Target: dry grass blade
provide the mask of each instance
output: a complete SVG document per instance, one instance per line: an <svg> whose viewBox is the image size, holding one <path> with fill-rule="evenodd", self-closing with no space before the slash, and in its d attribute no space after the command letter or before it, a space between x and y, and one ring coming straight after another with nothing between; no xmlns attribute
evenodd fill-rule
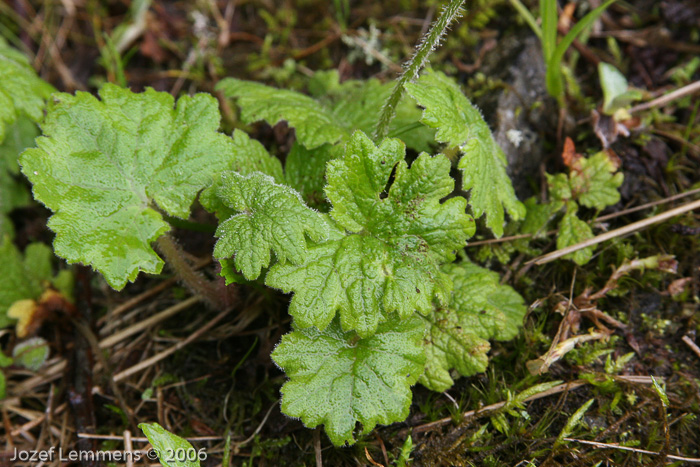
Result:
<svg viewBox="0 0 700 467"><path fill-rule="evenodd" d="M575 381L560 384L554 387L533 395L524 399L523 402L528 402L546 397L566 391L572 391L590 383L588 380L575 380ZM504 401L489 405L477 410L467 411L462 414L462 418L468 418L488 414L505 406L509 402ZM447 417L442 419L413 428L412 433L416 434L446 425L454 422L453 417ZM652 379L647 376L636 376L617 376L613 379L624 382L636 384L652 384Z"/></svg>
<svg viewBox="0 0 700 467"><path fill-rule="evenodd" d="M198 330L190 335L188 338L149 358L121 372L114 375L113 380L118 382L151 366L193 342L207 332L232 311L230 308L221 312L208 323Z"/></svg>
<svg viewBox="0 0 700 467"><path fill-rule="evenodd" d="M658 455L656 456L664 455L668 460L680 461L688 463L696 463L700 464L700 458L694 458L684 457L656 452L647 450L614 444L591 441L569 438L563 438L564 441L574 442L594 446L598 448L602 448L623 450L641 454Z"/></svg>
<svg viewBox="0 0 700 467"><path fill-rule="evenodd" d="M682 340L686 343L697 356L700 357L700 348L690 337L686 335L687 336L683 336Z"/></svg>
<svg viewBox="0 0 700 467"><path fill-rule="evenodd" d="M668 94L662 96L651 101L635 106L630 109L630 113L633 113L651 108L665 105L675 100L700 91L700 81L697 81L680 88Z"/></svg>
<svg viewBox="0 0 700 467"><path fill-rule="evenodd" d="M696 200L652 217L628 225L605 233L566 248L560 249L542 256L530 260L526 264L535 264L540 265L545 264L577 251L597 244L641 230L655 224L696 209L700 209L700 200Z"/></svg>

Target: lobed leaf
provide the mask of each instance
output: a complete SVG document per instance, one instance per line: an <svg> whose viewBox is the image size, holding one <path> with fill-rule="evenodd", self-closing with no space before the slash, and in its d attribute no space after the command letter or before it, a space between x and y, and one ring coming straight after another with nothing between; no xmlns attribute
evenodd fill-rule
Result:
<svg viewBox="0 0 700 467"><path fill-rule="evenodd" d="M5 139L7 127L15 123L18 118L22 116L29 118L32 122L40 122L43 118L46 99L55 91L52 86L39 78L27 58L19 51L9 46L4 39L0 36L0 143Z"/></svg>
<svg viewBox="0 0 700 467"><path fill-rule="evenodd" d="M570 180L572 192L578 194L578 203L584 206L600 210L617 203L620 199L618 188L622 185L624 178L622 171L616 173L617 167L605 152L599 152L588 158L582 158L577 161L578 168L570 174Z"/></svg>
<svg viewBox="0 0 700 467"><path fill-rule="evenodd" d="M450 163L444 156L420 155L409 169L404 159L404 146L399 140L387 139L378 148L360 131L347 143L344 156L328 163L326 194L334 206L330 214L337 224L326 243L309 248L307 258L301 264L275 264L266 277L266 284L295 294L290 305L290 312L300 328L314 326L324 330L339 310L343 330L354 330L362 337L370 336L389 313L396 312L402 317L408 316L415 310L426 313L433 309L433 298L444 304L451 287L449 279L440 269L441 264L454 260L456 250L462 247L474 231L474 222L465 212L465 200L456 196L441 204L440 200L452 192L454 181L449 177Z"/></svg>
<svg viewBox="0 0 700 467"><path fill-rule="evenodd" d="M346 131L337 123L331 111L319 105L315 100L310 97L294 91L275 88L258 83L230 78L225 78L217 84L216 89L223 91L227 97L235 97L241 110L241 119L247 123L263 120L273 126L282 121L287 121L290 126L296 129L296 138L308 148L312 149L327 143L333 144L341 140L346 135Z"/></svg>
<svg viewBox="0 0 700 467"><path fill-rule="evenodd" d="M522 203L518 201L511 182L506 172L507 163L503 152L494 140L490 130L477 108L466 98L457 84L442 73L428 70L414 83L406 84L406 91L425 109L421 120L425 125L437 129L436 139L452 147L459 147L463 154L457 167L463 171L463 188L471 190L469 202L476 218L486 214L486 224L498 238L503 235L504 215L504 207L515 221L525 216L525 209Z"/></svg>
<svg viewBox="0 0 700 467"><path fill-rule="evenodd" d="M236 214L220 224L216 232L218 239L214 251L214 258L225 259L232 257L234 265L249 280L257 278L263 267L268 267L270 263L270 250L274 251L279 263L283 264L288 261L294 264L301 264L307 256L306 234L316 242L323 242L328 236L329 228L322 215L306 206L298 193L289 187L277 184L272 177L258 172L245 176L235 172L224 172L221 176L217 189L218 198Z"/></svg>
<svg viewBox="0 0 700 467"><path fill-rule="evenodd" d="M500 285L498 274L474 264L466 263L444 265L442 269L454 282L454 291L448 307L438 308L424 317L427 328L427 336L424 342L426 356L426 369L419 381L429 389L442 392L450 388L454 382L450 373L452 369L465 376L484 371L488 363L487 352L491 349L487 339L507 340L513 338L517 333L527 310L522 297L509 286Z"/></svg>
<svg viewBox="0 0 700 467"><path fill-rule="evenodd" d="M557 248L560 249L571 246L588 239L593 238L593 233L589 225L585 222L579 219L577 215L578 208L575 202L569 201L566 205L566 211L559 224L559 229L557 237ZM565 256L564 258L571 259L578 265L586 264L591 258L593 253L594 247L587 247Z"/></svg>
<svg viewBox="0 0 700 467"><path fill-rule="evenodd" d="M263 120L272 126L284 120L295 129L298 142L308 149L314 149L326 144L333 144L348 140L355 130L371 133L377 123L381 107L391 92L393 83L382 84L377 80L358 81L353 79L340 84L338 73L334 72L316 73L317 79L312 79L310 87L316 99L294 91L274 88L263 84L229 78L223 80L216 86L229 97L236 98L241 111L241 119L247 123ZM417 123L421 115L420 111L410 99L405 99L397 106L397 114L389 130L399 134L408 146L419 151L429 151L434 131Z"/></svg>
<svg viewBox="0 0 700 467"><path fill-rule="evenodd" d="M271 156L265 148L259 141L252 139L244 132L240 130L235 130L232 135L231 156L231 162L226 168L244 175L248 175L258 172L265 174L273 178L276 183L284 183L285 179L282 168L281 162L278 158ZM199 201L205 209L216 214L219 220L230 218L234 213L230 207L218 197L220 174L216 173L213 176L213 183L200 193Z"/></svg>
<svg viewBox="0 0 700 467"><path fill-rule="evenodd" d="M410 388L417 380L423 370L425 360L421 344L424 328L420 320L416 318L401 320L393 318L378 327L376 334L366 339L358 339L353 332L344 332L337 320L323 331L313 327L295 331L284 336L272 355L273 360L287 373L289 379L282 388L282 410L287 415L300 418L309 429L323 424L330 439L336 446L355 443L353 433L358 422L362 424L362 433L368 433L378 424L388 424L403 420L407 417L412 397Z"/></svg>
<svg viewBox="0 0 700 467"><path fill-rule="evenodd" d="M56 233L54 252L70 262L83 262L100 271L112 287L119 290L129 281L133 281L139 272L160 273L163 263L150 244L169 229L157 208L170 215L185 218L197 193L212 182L212 174L229 168L233 151L231 139L217 132L220 119L216 99L204 94L180 98L175 106L172 95L148 89L140 95L107 83L99 92L101 100L87 93L57 94L51 103L43 126L44 136L37 139L38 148L25 151L20 158L23 172L33 184L34 197L54 212L47 225Z"/></svg>

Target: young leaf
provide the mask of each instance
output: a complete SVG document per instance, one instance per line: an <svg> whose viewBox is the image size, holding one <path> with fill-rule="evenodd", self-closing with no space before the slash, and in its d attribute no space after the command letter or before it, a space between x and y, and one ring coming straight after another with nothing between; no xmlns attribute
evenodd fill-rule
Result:
<svg viewBox="0 0 700 467"><path fill-rule="evenodd" d="M600 81L604 96L603 112L608 115L613 115L618 110L623 109L633 102L642 98L641 92L636 90L628 90L628 82L624 75L613 66L604 62L600 62L598 66Z"/></svg>
<svg viewBox="0 0 700 467"><path fill-rule="evenodd" d="M344 157L332 161L328 164L326 193L334 208L330 214L338 225L326 243L310 248L307 258L300 265L276 264L269 272L265 283L295 294L289 309L299 327L315 326L323 330L331 321L338 309L343 330L355 330L362 338L373 334L378 323L385 319L382 313L398 312L402 318L416 310L426 313L432 310L433 297L444 304L451 286L450 281L440 269L441 264L454 260L456 250L462 247L474 231L474 222L465 212L465 200L457 196L441 203L442 199L453 191L453 180L449 177L450 162L442 155L434 157L422 153L409 168L404 160L404 146L399 140L387 139L378 147L361 132L356 132L346 146ZM394 176L390 188L385 190L393 172Z"/></svg>
<svg viewBox="0 0 700 467"><path fill-rule="evenodd" d="M324 241L328 236L329 228L322 215L306 206L298 193L289 187L275 183L273 178L258 172L245 177L237 172L226 172L221 175L217 190L218 198L237 214L219 225L216 235L219 239L214 250L214 257L218 259L233 258L234 265L250 280L257 278L263 267L268 267L270 263L270 250L274 251L279 263L301 264L307 255L306 235L316 242Z"/></svg>
<svg viewBox="0 0 700 467"><path fill-rule="evenodd" d="M562 249L593 237L593 233L589 225L577 217L578 208L575 202L568 201L566 212L559 224L559 230L557 238L557 248ZM591 259L593 252L593 247L587 247L568 255L564 258L571 259L579 265L585 264Z"/></svg>
<svg viewBox="0 0 700 467"><path fill-rule="evenodd" d="M0 36L0 143L4 140L7 127L11 125L21 116L25 116L34 122L40 122L43 117L45 102L54 90L52 86L39 78L26 57L19 51L9 46L4 39Z"/></svg>
<svg viewBox="0 0 700 467"><path fill-rule="evenodd" d="M353 432L358 421L362 424L362 433L372 431L376 424L388 424L406 419L412 398L410 387L416 382L424 367L424 357L421 343L425 327L418 318L399 320L394 318L380 325L375 335L365 339L359 339L351 332L343 332L336 319L324 332L313 327L286 334L271 356L290 378L282 388L282 410L287 415L300 418L309 429L323 423L330 439L336 446L354 443Z"/></svg>
<svg viewBox="0 0 700 467"><path fill-rule="evenodd" d="M15 302L25 299L37 299L45 289L43 283L52 280L51 263L52 252L48 246L38 243L31 244L25 249L24 258L7 236L0 243L0 262L3 266L3 272L0 276L0 328L6 327L14 322L7 317L7 311Z"/></svg>
<svg viewBox="0 0 700 467"><path fill-rule="evenodd" d="M150 244L170 228L155 206L171 215L183 218L188 217L190 205L200 190L212 182L212 174L230 167L233 152L231 139L217 132L220 119L217 102L212 96L203 94L180 98L175 107L172 95L150 89L140 95L107 83L99 92L102 101L85 92L55 95L42 128L45 136L37 139L38 148L25 151L20 158L23 172L33 184L34 197L55 212L47 224L56 234L54 251L69 262L83 262L100 271L113 288L120 289L129 281L133 281L139 272L160 273L163 263Z"/></svg>
<svg viewBox="0 0 700 467"><path fill-rule="evenodd" d="M570 180L572 192L578 195L578 203L584 206L601 210L608 206L616 204L620 199L618 188L622 185L624 177L622 172L616 172L617 167L605 152L600 152L590 157L578 159L578 168L570 174Z"/></svg>
<svg viewBox="0 0 700 467"><path fill-rule="evenodd" d="M454 291L449 305L445 308L438 308L425 318L428 328L427 337L424 343L427 359L425 373L421 376L420 383L431 389L437 391L445 391L454 384L449 372L453 368L465 377L485 370L488 363L487 352L491 349L487 339L507 340L513 338L517 333L527 310L522 297L509 286L500 285L498 274L474 264L466 262L446 265L441 269L450 276L454 284Z"/></svg>
<svg viewBox="0 0 700 467"><path fill-rule="evenodd" d="M18 343L13 349L14 364L28 369L35 372L41 368L48 358L50 351L48 343L42 337L34 337Z"/></svg>
<svg viewBox="0 0 700 467"><path fill-rule="evenodd" d="M166 430L157 423L141 423L138 426L144 433L156 452L161 463L165 467L199 467L200 463L198 453L188 441Z"/></svg>
<svg viewBox="0 0 700 467"><path fill-rule="evenodd" d="M498 238L503 235L504 207L515 221L525 217L525 209L522 203L518 201L511 182L506 172L506 160L502 150L496 143L486 123L480 113L463 94L457 84L442 73L428 70L417 81L406 85L407 92L425 109L421 122L437 130L436 139L452 147L459 147L463 154L458 166L463 172L463 189L471 189L469 202L476 218L480 217L486 212L486 224Z"/></svg>

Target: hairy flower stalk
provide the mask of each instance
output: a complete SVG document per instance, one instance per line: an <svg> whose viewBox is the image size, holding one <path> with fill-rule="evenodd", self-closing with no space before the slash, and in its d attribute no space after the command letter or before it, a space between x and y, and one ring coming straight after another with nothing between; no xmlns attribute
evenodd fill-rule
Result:
<svg viewBox="0 0 700 467"><path fill-rule="evenodd" d="M388 134L390 124L396 113L396 108L404 94L404 86L415 79L425 64L430 54L437 48L450 25L462 14L462 5L465 0L451 0L449 4L445 6L439 18L435 21L418 46L413 56L404 66L404 70L396 81L393 91L382 108L379 120L373 138L375 142L382 141Z"/></svg>

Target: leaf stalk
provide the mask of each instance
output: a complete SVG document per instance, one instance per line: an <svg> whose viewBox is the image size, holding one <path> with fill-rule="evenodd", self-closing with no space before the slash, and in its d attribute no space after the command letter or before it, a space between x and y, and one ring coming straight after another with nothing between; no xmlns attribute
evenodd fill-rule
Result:
<svg viewBox="0 0 700 467"><path fill-rule="evenodd" d="M156 245L158 250L163 256L166 262L173 270L178 277L187 287L193 293L199 295L214 308L223 309L225 305L217 289L216 285L207 279L193 268L184 257L182 250L175 240L171 235L166 233L158 238Z"/></svg>

